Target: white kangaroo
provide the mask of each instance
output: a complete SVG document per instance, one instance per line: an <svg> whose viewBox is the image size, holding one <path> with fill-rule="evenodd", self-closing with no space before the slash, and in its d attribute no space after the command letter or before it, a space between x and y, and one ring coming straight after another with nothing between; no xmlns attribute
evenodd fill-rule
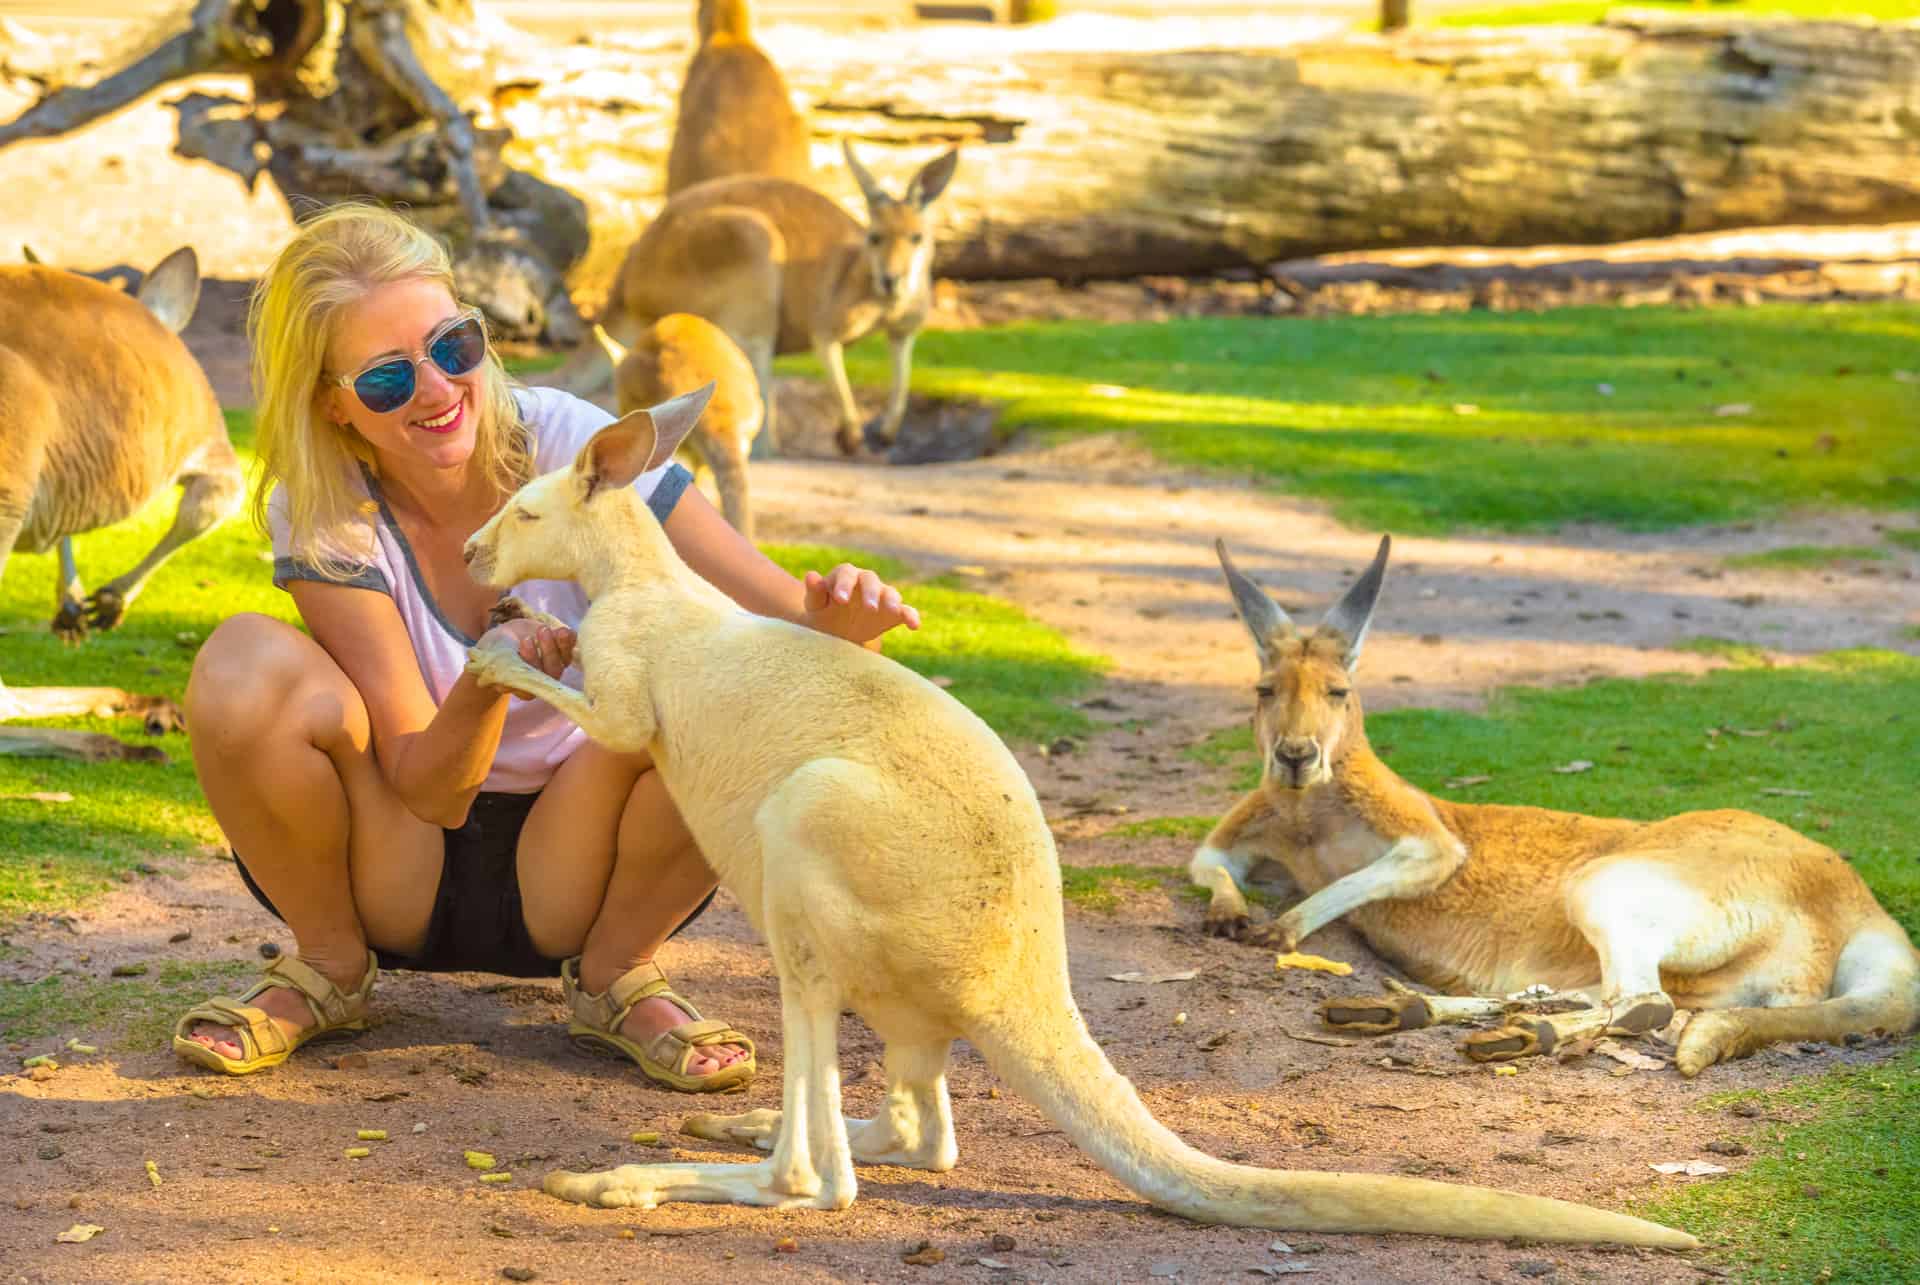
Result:
<svg viewBox="0 0 1920 1285"><path fill-rule="evenodd" d="M491 586L548 577L577 579L592 602L577 631L584 693L549 679L509 651L475 648L468 667L483 683L546 699L596 740L623 751L647 750L711 866L767 941L780 982L785 1048L784 1110L688 1120L691 1132L751 1142L773 1153L763 1162L630 1165L599 1174L551 1173L545 1190L562 1199L618 1207L682 1200L839 1209L855 1199L854 1160L948 1171L958 1158L944 1071L952 1040L964 1038L1109 1172L1157 1206L1196 1220L1254 1227L1695 1246L1692 1236L1627 1216L1545 1198L1401 1177L1250 1169L1203 1156L1158 1123L1090 1036L1070 992L1057 855L1034 791L996 734L931 682L876 654L815 631L746 613L686 567L628 483L671 455L704 406L707 390L620 419L594 437L571 466L529 482L465 546L472 575ZM873 1120L843 1120L836 1041L841 1008L854 1008L886 1042L887 1105Z"/></svg>
<svg viewBox="0 0 1920 1285"><path fill-rule="evenodd" d="M1664 1027L1679 1007L1695 1011L1680 1037L1675 1060L1684 1077L1775 1042L1906 1032L1920 1019L1920 959L1904 932L1839 854L1771 820L1742 810L1694 812L1654 822L1595 818L1537 808L1457 803L1429 796L1393 773L1369 747L1353 677L1384 577L1391 542L1383 537L1373 564L1314 630L1302 630L1216 546L1229 588L1261 658L1253 729L1263 765L1262 784L1226 815L1191 859L1189 878L1212 891L1208 931L1272 942L1285 952L1336 918L1349 917L1374 950L1448 996L1400 990L1386 997L1328 1000L1319 1007L1324 1021L1366 1034L1502 1015L1509 1006L1497 997L1538 984L1591 996L1579 1010L1544 1016L1511 1013L1503 1028L1470 1034L1461 1050L1477 1061L1507 1060L1611 1030L1638 1033ZM1270 924L1249 930L1249 911L1237 883L1265 856L1281 862L1308 896Z"/></svg>

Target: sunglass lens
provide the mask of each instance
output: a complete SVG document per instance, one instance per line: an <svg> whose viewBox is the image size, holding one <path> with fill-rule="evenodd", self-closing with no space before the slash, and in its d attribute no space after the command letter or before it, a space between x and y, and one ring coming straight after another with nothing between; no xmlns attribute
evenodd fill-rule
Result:
<svg viewBox="0 0 1920 1285"><path fill-rule="evenodd" d="M414 367L411 363L403 359L397 359L374 367L364 372L355 379L353 386L356 393L367 409L375 413L388 413L404 405L412 399L415 389Z"/></svg>
<svg viewBox="0 0 1920 1285"><path fill-rule="evenodd" d="M434 341L429 350L429 355L436 365L448 376L461 376L473 370L483 358L486 350L486 338L484 329L477 318L469 317L448 330Z"/></svg>

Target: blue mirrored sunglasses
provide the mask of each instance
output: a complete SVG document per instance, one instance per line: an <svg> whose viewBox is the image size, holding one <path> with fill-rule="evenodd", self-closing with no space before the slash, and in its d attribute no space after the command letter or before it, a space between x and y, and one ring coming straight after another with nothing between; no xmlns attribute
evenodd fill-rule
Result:
<svg viewBox="0 0 1920 1285"><path fill-rule="evenodd" d="M450 318L428 336L424 356L415 360L398 356L367 367L356 374L333 377L332 383L351 388L365 407L375 414L385 414L409 404L416 392L416 366L430 359L447 377L460 377L472 371L484 358L488 343L479 312L469 311Z"/></svg>

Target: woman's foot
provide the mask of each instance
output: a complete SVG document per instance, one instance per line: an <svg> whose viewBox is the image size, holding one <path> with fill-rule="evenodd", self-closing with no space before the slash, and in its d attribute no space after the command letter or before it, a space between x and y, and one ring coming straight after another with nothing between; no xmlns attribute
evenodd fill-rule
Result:
<svg viewBox="0 0 1920 1285"><path fill-rule="evenodd" d="M620 1034L644 1045L660 1034L694 1020L692 1016L661 995L637 1001L619 1028ZM735 1044L718 1044L696 1047L687 1065L687 1073L703 1078L742 1061L749 1056L749 1049ZM583 972L580 979L582 987L596 994L603 993L619 974L593 976Z"/></svg>
<svg viewBox="0 0 1920 1285"><path fill-rule="evenodd" d="M307 1030L317 1024L318 1019L305 996L293 987L274 986L248 1002L268 1015L272 1024L291 1045ZM203 1021L192 1026L186 1038L226 1058L239 1059L247 1055L234 1027ZM296 956L333 984L342 994L350 995L360 988L370 965L364 962L357 968L351 965L343 970L325 961Z"/></svg>

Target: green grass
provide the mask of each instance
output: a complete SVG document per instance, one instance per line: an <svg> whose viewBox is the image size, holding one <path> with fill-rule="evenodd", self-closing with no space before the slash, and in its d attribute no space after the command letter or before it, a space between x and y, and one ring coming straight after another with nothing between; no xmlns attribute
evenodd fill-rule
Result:
<svg viewBox="0 0 1920 1285"><path fill-rule="evenodd" d="M1886 542L1906 549L1920 551L1920 529L1900 529L1883 532L1883 537Z"/></svg>
<svg viewBox="0 0 1920 1285"><path fill-rule="evenodd" d="M1507 689L1497 694L1485 716L1434 710L1397 710L1368 717L1368 738L1395 771L1423 789L1468 801L1532 805L1598 815L1651 819L1690 810L1736 807L1767 815L1847 854L1881 901L1912 935L1920 936L1920 861L1913 836L1920 833L1920 792L1913 788L1914 763L1920 762L1920 658L1884 651L1834 652L1812 664L1788 668L1734 668L1695 679L1608 680L1568 689ZM1205 741L1191 752L1204 763L1236 765L1238 788L1252 788L1259 778L1249 729L1236 728ZM1447 791L1447 779L1482 774L1493 779L1468 791ZM1552 768L1580 758L1596 764L1590 771L1559 775ZM1768 789L1806 791L1806 796L1762 793Z"/></svg>
<svg viewBox="0 0 1920 1285"><path fill-rule="evenodd" d="M1885 559L1889 556L1885 550L1867 546L1827 546L1795 545L1747 554L1731 556L1725 559L1725 565L1731 568L1767 568L1810 569L1827 567L1850 561L1876 561Z"/></svg>
<svg viewBox="0 0 1920 1285"><path fill-rule="evenodd" d="M808 545L766 547L767 554L794 575L848 561L868 567L901 589L906 601L921 611L923 623L919 631L896 630L885 642L885 654L925 676L950 679L947 689L1007 739L1039 740L1086 731L1092 724L1070 702L1094 688L1108 663L1105 659L1076 649L1062 636L1007 603L967 590L947 576L919 581L901 562L852 550Z"/></svg>
<svg viewBox="0 0 1920 1285"><path fill-rule="evenodd" d="M1043 323L923 334L916 349L914 388L925 395L989 399L1005 406L1004 426L1059 434L1131 431L1167 464L1245 475L1278 490L1326 499L1343 522L1362 528L1438 534L1467 528L1527 531L1578 521L1645 529L1766 517L1805 505L1920 508L1920 434L1912 433L1913 389L1891 378L1920 342L1920 306L1895 303L1763 307L1709 311L1572 309L1526 314L1184 320L1158 324ZM886 382L884 345L868 341L849 354L852 378L870 386ZM1751 403L1751 414L1719 417L1717 405ZM818 373L811 358L792 358L781 370ZM1840 449L1815 449L1821 434L1834 436ZM1478 414L1456 415L1460 403L1478 405Z"/></svg>
<svg viewBox="0 0 1920 1285"><path fill-rule="evenodd" d="M210 995L228 990L240 979L257 971L257 964L244 962L188 963L163 962L143 977L121 979L56 975L32 984L0 986L0 1037L29 1044L20 1057L49 1053L62 1063L86 1057L65 1050L65 1041L72 1037L102 1049L149 1050L164 1046L179 1012Z"/></svg>
<svg viewBox="0 0 1920 1285"><path fill-rule="evenodd" d="M1114 864L1099 866L1061 866L1063 898L1072 905L1099 912L1110 912L1117 908L1122 890L1149 890L1166 888L1176 872L1169 868L1126 864Z"/></svg>
<svg viewBox="0 0 1920 1285"><path fill-rule="evenodd" d="M1736 1177L1692 1182L1647 1203L1635 1212L1693 1230L1744 1279L1774 1282L1912 1282L1920 1255L1920 1149L1920 1050L1910 1049L1887 1064L1838 1071L1766 1094L1731 1094L1710 1101L1703 1109L1719 1111L1736 1098L1747 1098L1799 1122L1765 1127L1754 1159Z"/></svg>
<svg viewBox="0 0 1920 1285"><path fill-rule="evenodd" d="M0 758L0 795L64 790L75 797L67 805L0 800L0 923L30 907L74 906L154 854L192 852L222 841L193 773L186 736L175 732L158 740L171 764L83 764L44 759ZM59 643L45 628L53 610L57 565L54 555L15 555L0 586L0 631L4 631L4 680L11 685L108 685L180 698L197 646L220 620L237 611L257 611L294 621L291 599L270 584L265 540L242 518L187 546L156 576L120 628L70 648ZM1008 738L1042 738L1085 730L1086 717L1067 703L1095 685L1105 663L1004 603L941 581L909 582L909 598L925 615L921 632L888 639L886 652L919 671L952 677L951 691ZM77 538L75 554L87 584L101 583L135 563L173 518L170 496L125 524ZM844 559L871 566L893 580L909 576L904 565L853 551L795 547L771 551L791 569L827 568ZM130 740L145 741L132 721L62 718L47 724L109 732ZM235 441L250 464L251 418L231 415Z"/></svg>
<svg viewBox="0 0 1920 1285"><path fill-rule="evenodd" d="M1561 0L1555 3L1510 5L1438 15L1431 20L1431 26L1494 26L1548 24L1588 24L1598 22L1609 13L1638 10L1707 17L1742 17L1898 21L1920 20L1920 0L1741 0L1700 5L1691 0L1630 0L1626 3L1609 3L1604 0ZM1414 7L1415 22L1421 21L1417 2Z"/></svg>
<svg viewBox="0 0 1920 1285"><path fill-rule="evenodd" d="M1205 838L1218 822L1219 817L1197 816L1167 816L1123 824L1108 832L1110 837L1127 838L1172 838L1197 842Z"/></svg>
<svg viewBox="0 0 1920 1285"><path fill-rule="evenodd" d="M1713 636L1696 636L1674 644L1673 649L1724 658L1735 667L1771 667L1773 658L1763 649L1746 643Z"/></svg>

